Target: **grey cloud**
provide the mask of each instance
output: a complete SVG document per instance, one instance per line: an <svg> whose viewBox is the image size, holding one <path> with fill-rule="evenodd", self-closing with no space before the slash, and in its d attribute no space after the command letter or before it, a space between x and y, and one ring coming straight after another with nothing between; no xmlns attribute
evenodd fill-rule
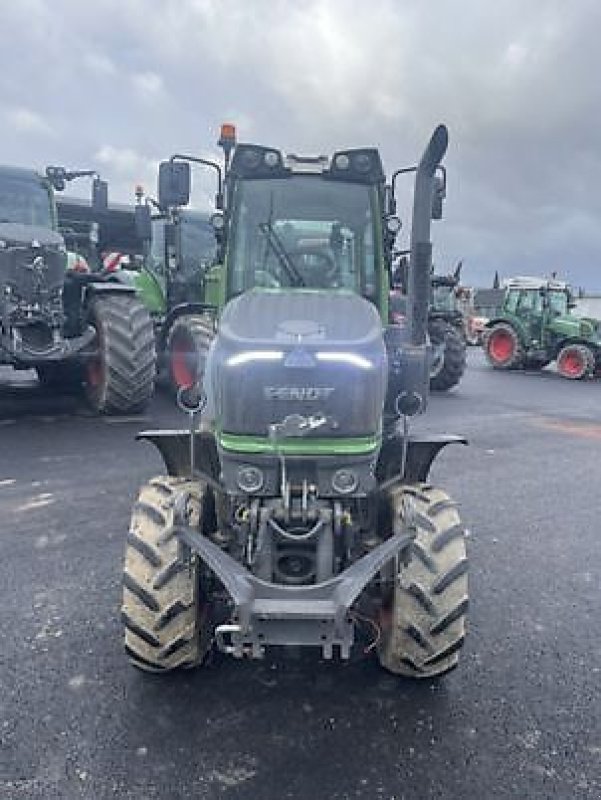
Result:
<svg viewBox="0 0 601 800"><path fill-rule="evenodd" d="M344 145L379 144L389 168L414 161L434 125L443 120L450 126L449 191L445 222L436 226L437 262L444 267L464 258L466 278L488 284L496 269L503 275L559 269L576 283L601 290L599 259L601 202L597 190L601 176L601 88L597 79L601 65L597 33L601 22L601 7L592 0L584 0L567 8L557 0L519 0L419 3L352 0L98 0L94 4L68 0L26 0L0 6L3 41L0 100L4 109L26 109L57 135L26 137L7 124L2 129L3 161L39 165L57 161L98 168L111 180L113 197L129 198L136 180L154 183L154 163L174 151L213 152L218 126L224 118L238 123L241 137L272 143L293 151L327 152ZM199 198L211 196L210 177L197 180Z"/></svg>

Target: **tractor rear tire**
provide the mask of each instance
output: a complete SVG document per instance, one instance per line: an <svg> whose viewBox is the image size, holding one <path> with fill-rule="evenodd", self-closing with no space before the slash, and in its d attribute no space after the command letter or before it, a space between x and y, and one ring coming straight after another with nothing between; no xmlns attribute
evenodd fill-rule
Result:
<svg viewBox="0 0 601 800"><path fill-rule="evenodd" d="M524 352L518 335L513 326L507 323L500 322L494 325L485 333L483 345L488 362L496 369L510 370L523 368Z"/></svg>
<svg viewBox="0 0 601 800"><path fill-rule="evenodd" d="M435 678L443 675L457 666L465 636L468 601L468 565L465 534L455 504L444 491L422 484L398 488L391 496L392 514L402 516L408 499L416 532L415 538L411 546L409 563L405 566L401 563L396 578L392 602L378 647L379 661L384 668L396 674L413 678Z"/></svg>
<svg viewBox="0 0 601 800"><path fill-rule="evenodd" d="M86 396L90 405L98 414L122 414L142 412L153 394L156 365L156 357L153 326L148 311L135 296L128 294L110 294L94 298L90 310L90 320L96 330L97 354L86 366L85 384Z"/></svg>
<svg viewBox="0 0 601 800"><path fill-rule="evenodd" d="M429 325L429 334L431 342L434 347L444 345L444 352L437 370L430 377L430 389L437 391L446 391L459 383L464 373L466 365L466 342L464 336L453 326L443 320L434 320Z"/></svg>
<svg viewBox="0 0 601 800"><path fill-rule="evenodd" d="M560 375L565 378L571 380L582 380L593 374L595 369L595 354L588 346L581 344L571 344L565 346L559 353L557 357L557 369Z"/></svg>
<svg viewBox="0 0 601 800"><path fill-rule="evenodd" d="M168 333L166 349L167 365L170 386L173 392L177 393L180 388L189 388L197 384L202 378L208 350L215 333L212 319L207 316L197 314L180 316L174 322Z"/></svg>
<svg viewBox="0 0 601 800"><path fill-rule="evenodd" d="M192 552L186 556L177 538L171 532L174 520L174 506L183 491L186 496L186 512L188 524L197 527L201 525L203 504L202 485L197 481L168 477L157 477L142 488L133 511L130 529L127 539L123 580L122 619L125 631L125 649L133 665L144 671L164 672L183 667L193 667L200 664L211 646L212 634L207 615L200 602L199 560Z"/></svg>

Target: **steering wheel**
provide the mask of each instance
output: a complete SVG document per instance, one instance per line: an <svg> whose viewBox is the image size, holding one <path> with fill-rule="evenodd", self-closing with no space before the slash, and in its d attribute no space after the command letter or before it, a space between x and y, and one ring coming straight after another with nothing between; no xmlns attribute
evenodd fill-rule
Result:
<svg viewBox="0 0 601 800"><path fill-rule="evenodd" d="M306 247L304 248L296 248L288 253L298 270L303 276L307 285L322 288L335 287L339 278L339 267L332 253L326 249L318 249ZM308 256L315 264L307 261Z"/></svg>

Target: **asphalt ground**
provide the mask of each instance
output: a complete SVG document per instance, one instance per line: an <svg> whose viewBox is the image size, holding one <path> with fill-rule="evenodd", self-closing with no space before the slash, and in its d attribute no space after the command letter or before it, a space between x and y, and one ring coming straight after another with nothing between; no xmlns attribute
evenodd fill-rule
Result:
<svg viewBox="0 0 601 800"><path fill-rule="evenodd" d="M162 468L149 444L134 443L135 431L146 426L179 426L179 415L166 395L156 397L146 418L96 419L69 397L43 395L32 380L0 372L0 799L5 800L70 798L226 798L230 800L284 800L288 798L382 798L400 800L432 798L601 798L601 382L571 383L553 374L503 374L487 369L478 351L471 351L468 371L459 389L434 398L421 428L467 434L471 446L449 448L436 463L431 478L458 498L470 534L471 602L469 635L460 667L440 683L415 683L390 676L360 652L349 664L321 662L315 654L296 650L257 662L239 662L217 654L204 669L170 676L145 676L128 665L123 652L120 618L120 575L125 531L138 486Z"/></svg>

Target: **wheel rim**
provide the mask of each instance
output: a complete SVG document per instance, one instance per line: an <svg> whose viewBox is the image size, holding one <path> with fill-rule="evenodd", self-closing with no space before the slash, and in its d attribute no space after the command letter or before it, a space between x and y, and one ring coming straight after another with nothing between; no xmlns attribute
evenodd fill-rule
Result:
<svg viewBox="0 0 601 800"><path fill-rule="evenodd" d="M191 343L183 338L178 338L172 343L171 352L171 373L174 385L180 388L189 388L193 386L196 380L197 371L196 368L196 353L194 348Z"/></svg>
<svg viewBox="0 0 601 800"><path fill-rule="evenodd" d="M498 363L502 363L506 362L513 356L515 349L515 344L513 338L510 333L504 330L494 332L490 337L488 345L488 351L491 358Z"/></svg>
<svg viewBox="0 0 601 800"><path fill-rule="evenodd" d="M558 366L560 373L570 377L577 377L581 375L585 367L584 360L579 352L575 350L568 350L562 357Z"/></svg>

